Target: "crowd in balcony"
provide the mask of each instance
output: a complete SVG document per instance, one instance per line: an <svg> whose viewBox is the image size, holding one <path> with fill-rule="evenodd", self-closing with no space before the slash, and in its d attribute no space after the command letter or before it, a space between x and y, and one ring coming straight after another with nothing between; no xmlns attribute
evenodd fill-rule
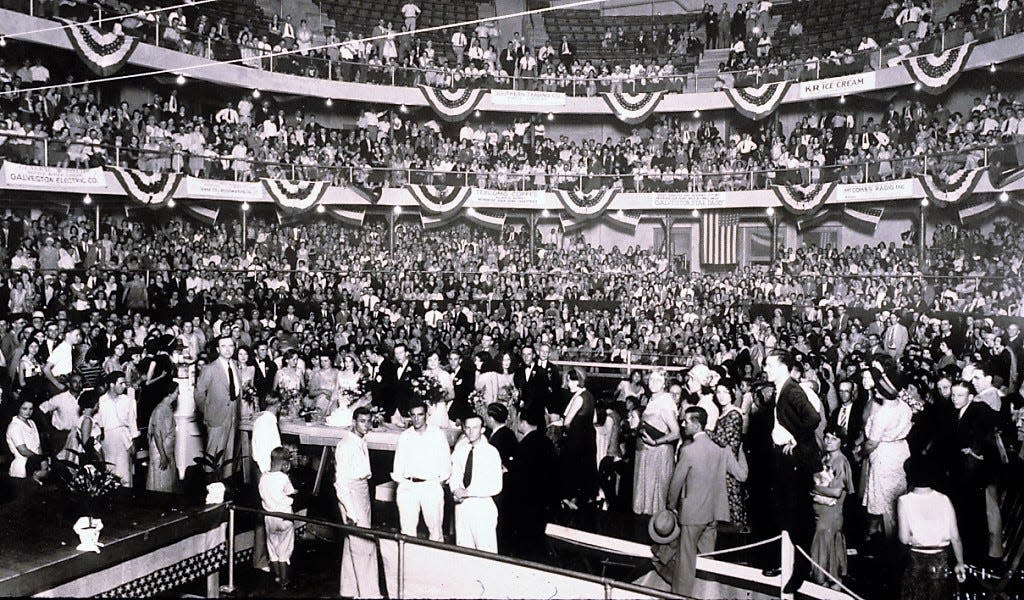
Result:
<svg viewBox="0 0 1024 600"><path fill-rule="evenodd" d="M722 121L685 115L657 116L618 138L575 140L554 133L547 120L538 115L501 123L471 117L459 126L423 120L405 110L369 110L362 113L352 129L331 129L320 125L312 112L279 108L272 100L245 95L214 110L198 111L172 87L140 105L99 101L95 89L86 84L0 96L0 149L6 158L20 163L80 167L114 164L146 171L172 171L210 178L250 181L263 177L290 177L375 188L413 183L459 184L501 189L589 189L614 186L627 191L724 191L766 188L772 184L836 181L850 183L904 178L925 171L938 174L985 165L987 148L1020 141L1024 133L1024 105L995 90L975 99L970 111L960 112L915 100L893 102L881 118L859 116L844 109L807 114L787 130L778 119L769 119L756 126L722 130ZM0 64L0 85L9 92L38 85L52 78L48 68L38 60L21 66Z"/></svg>

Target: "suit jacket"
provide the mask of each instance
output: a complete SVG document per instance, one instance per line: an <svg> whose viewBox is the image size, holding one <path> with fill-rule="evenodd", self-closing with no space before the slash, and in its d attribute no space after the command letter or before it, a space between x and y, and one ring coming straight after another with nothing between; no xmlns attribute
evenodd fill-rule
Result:
<svg viewBox="0 0 1024 600"><path fill-rule="evenodd" d="M951 413L953 437L950 460L951 477L953 486L982 488L992 481L999 459L995 443L997 415L987 404L973 400L967 407L961 418L954 407ZM963 452L968 449L982 459Z"/></svg>
<svg viewBox="0 0 1024 600"><path fill-rule="evenodd" d="M253 385L258 397L263 398L272 390L274 382L278 369L276 363L268 356L265 360L261 361L257 359L254 366L254 374Z"/></svg>
<svg viewBox="0 0 1024 600"><path fill-rule="evenodd" d="M212 363L204 366L197 379L194 394L196 407L203 415L204 421L207 427L227 427L237 423L239 414L237 402L237 398L232 398L230 394L230 383L228 375L221 361L218 359ZM236 375L236 395L241 392L240 370L232 360Z"/></svg>
<svg viewBox="0 0 1024 600"><path fill-rule="evenodd" d="M381 378L386 390L390 393L396 408L405 414L410 404L414 399L412 388L412 381L422 375L422 371L418 365L410 361L406 365L400 378L398 374L399 364L387 361L381 365Z"/></svg>
<svg viewBox="0 0 1024 600"><path fill-rule="evenodd" d="M497 449L502 460L502 464L506 470L510 470L513 458L517 450L518 442L515 435L507 425L498 429L491 434L489 438L489 443Z"/></svg>
<svg viewBox="0 0 1024 600"><path fill-rule="evenodd" d="M670 504L679 498L678 521L681 525L696 525L729 520L730 516L727 486L727 474L731 474L741 481L745 481L748 474L746 462L739 462L731 450L718 445L705 432L699 432L690 444L683 446L670 483L668 495Z"/></svg>
<svg viewBox="0 0 1024 600"><path fill-rule="evenodd" d="M904 325L898 323L889 327L885 332L883 340L885 351L897 359L903 354L904 349L909 341L909 333L907 329Z"/></svg>
<svg viewBox="0 0 1024 600"><path fill-rule="evenodd" d="M527 375L527 370L525 366L518 368L513 375L513 383L520 393L521 410L525 413L535 413L542 417L544 413L549 386L547 382L547 371L539 368L535 363L530 372L529 379Z"/></svg>
<svg viewBox="0 0 1024 600"><path fill-rule="evenodd" d="M509 474L508 505L516 514L521 523L539 525L542 531L547 511L556 500L559 487L556 483L556 451L553 443L547 436L544 430L538 429L525 435L517 447Z"/></svg>
<svg viewBox="0 0 1024 600"><path fill-rule="evenodd" d="M856 441L863 432L865 424L864 417L864 407L857 397L851 401L851 407L846 429L846 438L843 442L843 446L848 449L854 445ZM832 425L838 425L838 418L843 405L838 405L831 413L828 418L828 423Z"/></svg>
<svg viewBox="0 0 1024 600"><path fill-rule="evenodd" d="M777 401L776 414L779 423L791 433L796 441L796 447L792 454L798 465L812 473L820 469L820 462L821 452L816 437L816 431L821 417L808 400L805 390L790 377L783 385Z"/></svg>

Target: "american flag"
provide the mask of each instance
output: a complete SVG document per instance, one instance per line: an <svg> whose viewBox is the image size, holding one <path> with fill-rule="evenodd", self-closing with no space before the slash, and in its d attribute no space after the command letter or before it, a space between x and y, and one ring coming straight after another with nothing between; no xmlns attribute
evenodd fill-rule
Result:
<svg viewBox="0 0 1024 600"><path fill-rule="evenodd" d="M844 215L849 219L848 223L865 225L874 231L884 214L884 207L867 207L855 205L845 205L843 209Z"/></svg>
<svg viewBox="0 0 1024 600"><path fill-rule="evenodd" d="M733 265L737 263L737 245L739 237L739 215L734 211L706 211L701 214L701 264L706 265Z"/></svg>

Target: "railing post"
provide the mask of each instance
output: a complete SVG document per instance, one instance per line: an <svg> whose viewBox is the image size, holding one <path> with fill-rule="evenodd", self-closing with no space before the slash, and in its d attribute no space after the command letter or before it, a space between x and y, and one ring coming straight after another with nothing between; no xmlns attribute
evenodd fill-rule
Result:
<svg viewBox="0 0 1024 600"><path fill-rule="evenodd" d="M121 164L120 155L120 146L115 146L115 162L119 167L124 166Z"/></svg>
<svg viewBox="0 0 1024 600"><path fill-rule="evenodd" d="M291 167L292 178L293 180L297 179L296 174L296 168L294 164L292 164Z"/></svg>
<svg viewBox="0 0 1024 600"><path fill-rule="evenodd" d="M327 79L329 80L333 80L333 61L329 60L327 60Z"/></svg>
<svg viewBox="0 0 1024 600"><path fill-rule="evenodd" d="M228 515L227 538L226 542L227 554L228 581L226 586L221 586L221 592L231 593L235 591L234 581L235 569L234 561L235 553L235 522L236 514L233 505L228 504Z"/></svg>
<svg viewBox="0 0 1024 600"><path fill-rule="evenodd" d="M160 47L160 24L158 18L154 20L155 32L155 39L154 44L156 47Z"/></svg>
<svg viewBox="0 0 1024 600"><path fill-rule="evenodd" d="M405 561L405 543L404 539L398 539L398 546L397 571L397 600L403 600L405 591L404 589Z"/></svg>
<svg viewBox="0 0 1024 600"><path fill-rule="evenodd" d="M605 600L611 600L612 596L612 586L610 582L605 578L603 582L604 596Z"/></svg>
<svg viewBox="0 0 1024 600"><path fill-rule="evenodd" d="M43 165L49 167L49 142L48 138L43 138Z"/></svg>

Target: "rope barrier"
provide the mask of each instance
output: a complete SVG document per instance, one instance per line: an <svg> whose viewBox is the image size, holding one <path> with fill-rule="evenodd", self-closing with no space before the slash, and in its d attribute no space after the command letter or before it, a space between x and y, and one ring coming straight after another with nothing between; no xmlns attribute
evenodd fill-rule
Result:
<svg viewBox="0 0 1024 600"><path fill-rule="evenodd" d="M825 569L819 565L798 545L794 543L794 546L808 561L823 573L829 579L836 584L846 593L856 600L865 600L850 589Z"/></svg>
<svg viewBox="0 0 1024 600"><path fill-rule="evenodd" d="M772 543L781 540L782 535L780 534L772 538L744 545L710 552L701 554L698 554L698 557L707 557L744 550Z"/></svg>

